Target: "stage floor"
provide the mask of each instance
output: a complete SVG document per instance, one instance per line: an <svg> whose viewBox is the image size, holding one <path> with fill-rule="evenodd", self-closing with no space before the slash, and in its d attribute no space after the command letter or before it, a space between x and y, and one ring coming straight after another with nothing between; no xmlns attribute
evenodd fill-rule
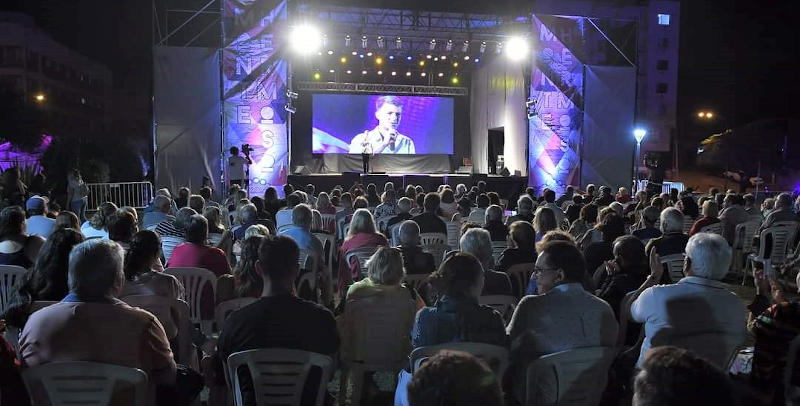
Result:
<svg viewBox="0 0 800 406"><path fill-rule="evenodd" d="M410 184L422 186L425 191L435 191L442 184L449 184L454 190L457 185L463 183L468 189L482 180L486 182L488 190L498 192L502 199L507 199L511 202L516 202L517 197L524 192L528 181L528 177L520 177L479 174L429 174L375 173L365 174L353 172L346 172L341 174L330 174L288 175L288 182L297 189L303 188L308 184L314 184L317 192L324 191L328 192L338 185L347 191L356 181L364 184L375 183L380 193L383 189L383 185L389 181L393 182L396 189L404 188Z"/></svg>

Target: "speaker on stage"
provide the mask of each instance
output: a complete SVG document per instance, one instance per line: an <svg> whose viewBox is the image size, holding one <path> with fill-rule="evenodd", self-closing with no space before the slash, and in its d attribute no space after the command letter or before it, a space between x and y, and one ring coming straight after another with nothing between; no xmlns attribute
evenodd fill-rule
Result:
<svg viewBox="0 0 800 406"><path fill-rule="evenodd" d="M294 172L293 170L292 174L299 175L309 175L310 173L309 169L304 165L300 165L296 167L295 166Z"/></svg>

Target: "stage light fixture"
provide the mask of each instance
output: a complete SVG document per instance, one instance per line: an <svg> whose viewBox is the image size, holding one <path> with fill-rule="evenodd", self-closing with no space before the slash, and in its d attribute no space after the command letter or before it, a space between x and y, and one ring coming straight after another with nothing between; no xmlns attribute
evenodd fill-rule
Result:
<svg viewBox="0 0 800 406"><path fill-rule="evenodd" d="M332 50L328 50L327 53L329 55L333 55L334 51Z"/></svg>
<svg viewBox="0 0 800 406"><path fill-rule="evenodd" d="M425 65L425 61L424 60L420 60L419 62L419 66L422 67L426 66Z"/></svg>
<svg viewBox="0 0 800 406"><path fill-rule="evenodd" d="M535 105L536 103L535 99L529 98L528 98L525 103L527 109Z"/></svg>
<svg viewBox="0 0 800 406"><path fill-rule="evenodd" d="M431 59L432 57L432 55L428 54L427 56L426 54L426 59Z"/></svg>
<svg viewBox="0 0 800 406"><path fill-rule="evenodd" d="M459 64L457 61L453 63L453 67L457 68L459 65Z"/></svg>
<svg viewBox="0 0 800 406"><path fill-rule="evenodd" d="M378 70L377 73L378 75L382 75L383 73L383 71L382 70Z"/></svg>
<svg viewBox="0 0 800 406"><path fill-rule="evenodd" d="M431 51L435 50L436 46L436 39L432 39L429 44L429 50Z"/></svg>
<svg viewBox="0 0 800 406"><path fill-rule="evenodd" d="M443 77L444 75L444 73L440 72L438 73L438 77Z"/></svg>
<svg viewBox="0 0 800 406"><path fill-rule="evenodd" d="M362 70L362 75L366 75L367 73L367 71L366 70Z"/></svg>
<svg viewBox="0 0 800 406"><path fill-rule="evenodd" d="M407 73L406 71L406 76L409 77L412 75L412 72L408 71Z"/></svg>
<svg viewBox="0 0 800 406"><path fill-rule="evenodd" d="M448 51L448 52L452 51L453 46L453 42L452 40L448 40L446 46L446 51Z"/></svg>
<svg viewBox="0 0 800 406"><path fill-rule="evenodd" d="M390 60L394 60L394 55L389 55L388 59Z"/></svg>
<svg viewBox="0 0 800 406"><path fill-rule="evenodd" d="M367 48L368 44L368 40L366 35L365 35L361 37L361 40L362 48Z"/></svg>
<svg viewBox="0 0 800 406"><path fill-rule="evenodd" d="M320 80L321 78L321 74L319 72L315 72L313 76L314 80Z"/></svg>
<svg viewBox="0 0 800 406"><path fill-rule="evenodd" d="M340 59L340 63L342 64L346 64L347 62L347 58L343 56Z"/></svg>
<svg viewBox="0 0 800 406"><path fill-rule="evenodd" d="M323 48L327 47L328 42L328 38L327 34L323 34L321 39Z"/></svg>
<svg viewBox="0 0 800 406"><path fill-rule="evenodd" d="M378 36L377 39L377 45L379 49L384 49L385 45L385 41L383 37L382 36Z"/></svg>
<svg viewBox="0 0 800 406"><path fill-rule="evenodd" d="M347 70L346 73L348 74L352 74L352 70Z"/></svg>
<svg viewBox="0 0 800 406"><path fill-rule="evenodd" d="M496 53L499 54L502 52L503 43L502 42L498 42L496 48Z"/></svg>
<svg viewBox="0 0 800 406"><path fill-rule="evenodd" d="M706 118L709 119L713 118L713 116L714 116L712 112L707 112L706 114Z"/></svg>
<svg viewBox="0 0 800 406"><path fill-rule="evenodd" d="M345 47L349 47L351 44L351 38L349 34L345 36Z"/></svg>
<svg viewBox="0 0 800 406"><path fill-rule="evenodd" d="M451 78L451 83L455 85L457 85L459 82L459 80L457 76L455 76Z"/></svg>
<svg viewBox="0 0 800 406"><path fill-rule="evenodd" d="M383 58L381 57L376 57L375 60L376 65L381 65L383 62Z"/></svg>
<svg viewBox="0 0 800 406"><path fill-rule="evenodd" d="M287 90L285 94L286 97L293 100L298 98L299 96L299 94L291 90Z"/></svg>
<svg viewBox="0 0 800 406"><path fill-rule="evenodd" d="M466 55L464 57L465 62L466 60L467 62L470 58L470 56Z"/></svg>
<svg viewBox="0 0 800 406"><path fill-rule="evenodd" d="M511 60L519 61L523 59L527 56L529 51L529 47L528 43L524 38L515 36L509 39L506 46L506 54Z"/></svg>
<svg viewBox="0 0 800 406"><path fill-rule="evenodd" d="M367 52L366 56L370 57L374 55L373 54L372 52Z"/></svg>
<svg viewBox="0 0 800 406"><path fill-rule="evenodd" d="M465 53L468 51L469 47L469 41L467 40L466 39L463 43L462 48L462 52Z"/></svg>
<svg viewBox="0 0 800 406"><path fill-rule="evenodd" d="M438 57L434 57L433 60L434 62L438 62L439 60L439 58Z"/></svg>
<svg viewBox="0 0 800 406"><path fill-rule="evenodd" d="M355 56L358 54L356 51L352 51L351 53L354 57Z"/></svg>
<svg viewBox="0 0 800 406"><path fill-rule="evenodd" d="M705 116L705 112L702 111L698 113L698 117L700 118L704 118Z"/></svg>
<svg viewBox="0 0 800 406"><path fill-rule="evenodd" d="M391 74L391 76L396 76L397 72L396 71L392 71Z"/></svg>
<svg viewBox="0 0 800 406"><path fill-rule="evenodd" d="M398 49L402 49L402 39L399 37L397 37L395 41L395 48Z"/></svg>
<svg viewBox="0 0 800 406"><path fill-rule="evenodd" d="M291 114L295 114L296 112L296 108L290 104L286 104L284 107L284 108L287 112Z"/></svg>
<svg viewBox="0 0 800 406"><path fill-rule="evenodd" d="M638 144L639 143L640 144L642 140L643 140L647 133L648 132L644 129L642 128L638 128L633 130L633 134Z"/></svg>
<svg viewBox="0 0 800 406"><path fill-rule="evenodd" d="M335 70L334 69L330 69L329 72L330 73L335 73Z"/></svg>
<svg viewBox="0 0 800 406"><path fill-rule="evenodd" d="M363 59L365 57L364 54L359 54L359 58Z"/></svg>
<svg viewBox="0 0 800 406"><path fill-rule="evenodd" d="M475 58L474 61L474 63L478 63L480 62L480 58Z"/></svg>
<svg viewBox="0 0 800 406"><path fill-rule="evenodd" d="M444 55L440 56L441 61L442 60L446 60L447 59L446 55Z"/></svg>
<svg viewBox="0 0 800 406"><path fill-rule="evenodd" d="M292 29L289 37L292 48L298 53L302 55L308 55L318 51L321 45L321 34L318 29L306 24L294 26Z"/></svg>
<svg viewBox="0 0 800 406"><path fill-rule="evenodd" d="M480 46L479 51L480 53L484 53L486 49L487 45L486 41L482 41Z"/></svg>
<svg viewBox="0 0 800 406"><path fill-rule="evenodd" d="M426 72L421 72L421 77L425 77L426 76Z"/></svg>

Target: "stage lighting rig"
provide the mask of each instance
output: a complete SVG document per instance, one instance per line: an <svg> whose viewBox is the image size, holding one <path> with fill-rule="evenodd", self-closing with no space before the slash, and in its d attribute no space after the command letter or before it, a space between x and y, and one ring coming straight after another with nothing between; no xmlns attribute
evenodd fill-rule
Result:
<svg viewBox="0 0 800 406"><path fill-rule="evenodd" d="M496 48L496 53L499 54L502 52L503 44L502 42L498 42Z"/></svg>
<svg viewBox="0 0 800 406"><path fill-rule="evenodd" d="M345 47L350 47L351 43L351 38L349 34L345 36Z"/></svg>
<svg viewBox="0 0 800 406"><path fill-rule="evenodd" d="M429 44L429 49L430 51L434 51L436 47L436 39L432 39Z"/></svg>
<svg viewBox="0 0 800 406"><path fill-rule="evenodd" d="M398 36L395 40L395 48L399 50L400 49L402 49L402 39L399 37Z"/></svg>
<svg viewBox="0 0 800 406"><path fill-rule="evenodd" d="M302 55L308 55L318 51L322 43L322 37L320 31L316 28L307 24L301 24L292 28L289 38L291 47L298 53Z"/></svg>
<svg viewBox="0 0 800 406"><path fill-rule="evenodd" d="M452 40L448 40L446 44L446 51L448 52L452 51L453 46L453 42Z"/></svg>
<svg viewBox="0 0 800 406"><path fill-rule="evenodd" d="M363 35L361 38L362 49L363 48L365 48L366 49L368 45L368 39L366 35Z"/></svg>
<svg viewBox="0 0 800 406"><path fill-rule="evenodd" d="M379 49L384 49L385 45L385 41L383 37L382 36L378 36L377 39L377 45Z"/></svg>
<svg viewBox="0 0 800 406"><path fill-rule="evenodd" d="M284 107L287 112L291 114L295 114L296 113L296 109L291 103L287 103Z"/></svg>
<svg viewBox="0 0 800 406"><path fill-rule="evenodd" d="M470 44L468 40L466 40L463 42L462 49L462 53L464 53L468 52L469 48L469 44Z"/></svg>
<svg viewBox="0 0 800 406"><path fill-rule="evenodd" d="M529 120L536 116L538 113L536 109L536 103L537 103L536 99L532 98L528 98L525 103L527 119Z"/></svg>
<svg viewBox="0 0 800 406"><path fill-rule="evenodd" d="M506 55L511 59L517 61L523 60L527 56L529 52L529 45L527 41L522 37L514 36L509 39L506 46Z"/></svg>
<svg viewBox="0 0 800 406"><path fill-rule="evenodd" d="M479 51L482 55L485 52L487 45L486 41L482 41L481 45L480 46Z"/></svg>
<svg viewBox="0 0 800 406"><path fill-rule="evenodd" d="M299 94L291 90L287 90L285 96L286 94L286 97L293 100L298 98L299 96Z"/></svg>

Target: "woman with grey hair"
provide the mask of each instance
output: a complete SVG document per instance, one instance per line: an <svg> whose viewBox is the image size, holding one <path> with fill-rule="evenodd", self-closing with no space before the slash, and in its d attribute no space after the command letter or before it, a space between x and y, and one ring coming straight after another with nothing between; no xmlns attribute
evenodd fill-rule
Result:
<svg viewBox="0 0 800 406"><path fill-rule="evenodd" d="M490 233L486 230L481 228L469 228L462 236L460 240L460 248L462 252L471 254L478 259L484 270L485 282L482 295L511 295L511 283L508 275L502 272L497 272L493 270L495 266L493 255Z"/></svg>
<svg viewBox="0 0 800 406"><path fill-rule="evenodd" d="M348 252L354 249L368 247L388 247L389 243L386 237L376 231L374 219L368 209L359 209L354 212L347 235L339 250L339 259L340 257L338 272L340 294L344 297L347 287L354 281L360 278L360 273L359 264L354 260L349 264L344 260Z"/></svg>
<svg viewBox="0 0 800 406"><path fill-rule="evenodd" d="M646 252L649 254L652 249L655 249L659 256L663 256L684 253L689 237L683 233L683 215L677 208L672 207L662 210L660 216L660 224L663 235L660 237L652 239L646 244Z"/></svg>

